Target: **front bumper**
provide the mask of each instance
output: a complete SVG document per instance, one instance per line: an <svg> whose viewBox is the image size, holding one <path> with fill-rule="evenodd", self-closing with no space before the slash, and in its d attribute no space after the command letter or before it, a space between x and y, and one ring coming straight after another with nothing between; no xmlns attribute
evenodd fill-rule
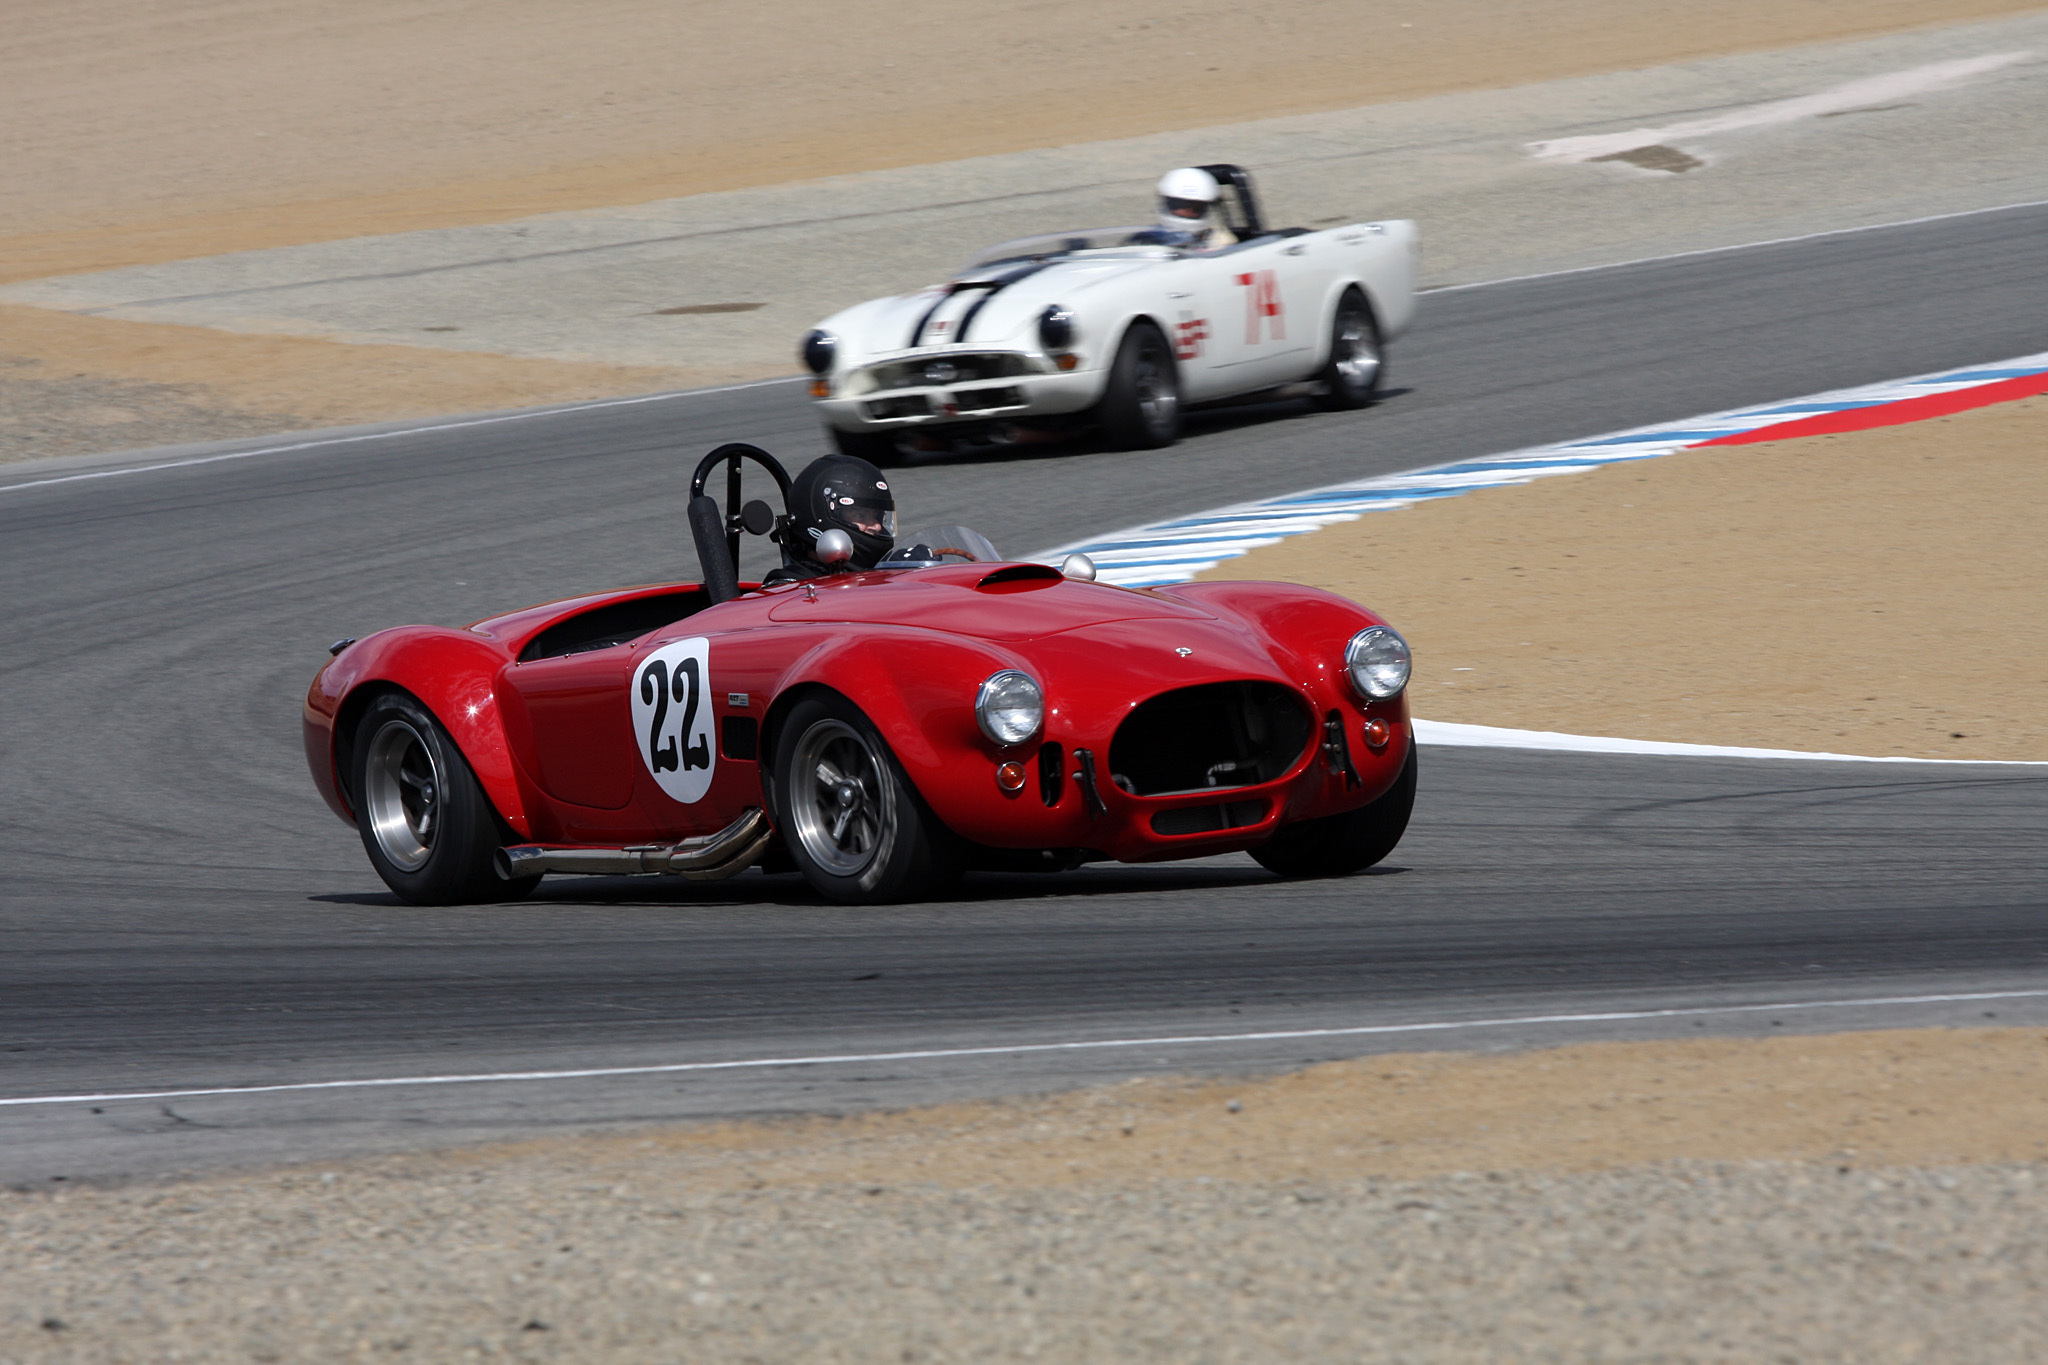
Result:
<svg viewBox="0 0 2048 1365"><path fill-rule="evenodd" d="M1100 400L1106 372L1077 368L1073 371L1017 375L945 385L929 384L862 390L835 378L833 394L815 400L827 425L848 432L909 431L928 428L1070 415L1083 411Z"/></svg>

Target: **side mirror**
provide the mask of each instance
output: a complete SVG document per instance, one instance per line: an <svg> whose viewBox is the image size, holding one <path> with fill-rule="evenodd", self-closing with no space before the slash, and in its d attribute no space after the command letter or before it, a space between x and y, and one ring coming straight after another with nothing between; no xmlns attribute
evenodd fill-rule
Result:
<svg viewBox="0 0 2048 1365"><path fill-rule="evenodd" d="M1065 578L1076 580L1093 582L1097 576L1096 567L1089 556L1077 552L1064 557L1059 570Z"/></svg>
<svg viewBox="0 0 2048 1365"><path fill-rule="evenodd" d="M843 564L850 560L854 551L852 539L844 530L828 529L820 536L813 549L813 556L817 562L828 567Z"/></svg>

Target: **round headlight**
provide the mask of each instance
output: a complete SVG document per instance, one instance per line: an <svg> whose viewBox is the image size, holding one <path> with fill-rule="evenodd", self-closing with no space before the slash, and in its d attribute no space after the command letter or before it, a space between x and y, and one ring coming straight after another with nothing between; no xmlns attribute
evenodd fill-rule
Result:
<svg viewBox="0 0 2048 1365"><path fill-rule="evenodd" d="M1384 626L1374 626L1359 632L1350 639L1345 650L1345 665L1353 686L1362 698L1369 700L1384 700L1399 694L1408 683L1411 670L1411 655L1407 643L1396 631Z"/></svg>
<svg viewBox="0 0 2048 1365"><path fill-rule="evenodd" d="M800 359L815 374L824 374L831 368L838 342L835 336L821 329L814 329L805 338L800 347Z"/></svg>
<svg viewBox="0 0 2048 1365"><path fill-rule="evenodd" d="M1039 338L1046 351L1062 351L1072 346L1076 332L1076 319L1071 309L1058 305L1051 305L1044 309L1039 318Z"/></svg>
<svg viewBox="0 0 2048 1365"><path fill-rule="evenodd" d="M1033 678L1019 670L1001 670L981 683L975 702L976 719L983 733L996 744L1008 746L1024 743L1038 732L1043 720L1044 704L1042 690Z"/></svg>

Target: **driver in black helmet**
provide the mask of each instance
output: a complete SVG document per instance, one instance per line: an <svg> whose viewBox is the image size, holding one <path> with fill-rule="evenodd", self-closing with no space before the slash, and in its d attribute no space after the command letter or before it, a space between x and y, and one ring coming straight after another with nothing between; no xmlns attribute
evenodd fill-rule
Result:
<svg viewBox="0 0 2048 1365"><path fill-rule="evenodd" d="M770 572L763 582L773 584L815 577L833 572L871 569L894 546L894 499L880 468L862 459L841 455L827 455L812 462L793 479L788 499L792 523L790 540L784 543L790 562ZM853 544L853 556L842 564L824 565L811 555L816 543L829 529L845 532Z"/></svg>

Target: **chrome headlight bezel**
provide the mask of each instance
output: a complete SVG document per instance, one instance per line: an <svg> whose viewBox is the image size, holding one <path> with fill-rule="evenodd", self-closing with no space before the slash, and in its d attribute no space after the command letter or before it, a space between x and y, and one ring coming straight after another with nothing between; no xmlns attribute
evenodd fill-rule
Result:
<svg viewBox="0 0 2048 1365"><path fill-rule="evenodd" d="M1355 693L1365 701L1386 701L1401 694L1409 683L1412 672L1412 653L1405 639L1390 627L1382 625L1369 627L1354 634L1347 643L1344 652L1345 671Z"/></svg>
<svg viewBox="0 0 2048 1365"><path fill-rule="evenodd" d="M979 684L974 703L975 718L981 731L991 742L1006 748L1027 743L1042 731L1044 720L1044 692L1036 679L1019 669L1001 669ZM1005 714L1019 712L1029 714L1029 728L1020 728L1021 716Z"/></svg>

